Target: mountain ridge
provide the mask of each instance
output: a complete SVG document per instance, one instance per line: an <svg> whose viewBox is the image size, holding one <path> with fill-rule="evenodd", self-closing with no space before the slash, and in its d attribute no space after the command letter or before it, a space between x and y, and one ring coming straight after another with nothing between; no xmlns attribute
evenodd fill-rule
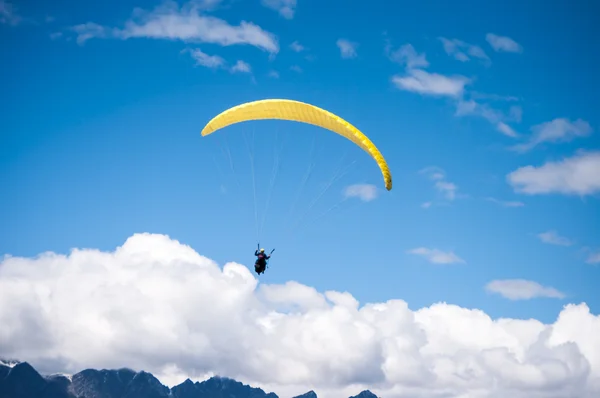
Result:
<svg viewBox="0 0 600 398"><path fill-rule="evenodd" d="M183 382L170 388L164 385L151 373L144 371L135 371L129 368L109 369L85 369L73 375L56 374L42 375L32 366L28 363L15 360L4 360L0 358L0 398L281 398L273 392L266 392L260 388L244 384L234 379L223 376L214 376L201 382L194 382L188 378ZM357 395L349 398L377 398L377 396L368 390L364 390ZM318 398L315 391L311 390L294 398Z"/></svg>

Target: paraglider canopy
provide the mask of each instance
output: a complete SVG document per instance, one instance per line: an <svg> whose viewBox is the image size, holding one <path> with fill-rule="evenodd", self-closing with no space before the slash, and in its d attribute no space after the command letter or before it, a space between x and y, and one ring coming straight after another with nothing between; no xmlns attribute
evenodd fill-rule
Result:
<svg viewBox="0 0 600 398"><path fill-rule="evenodd" d="M215 117L201 131L202 136L208 135L218 130L233 124L253 120L276 119L307 123L327 129L348 139L364 150L375 160L383 175L385 186L388 191L392 189L392 178L388 165L378 149L362 132L348 122L336 115L313 105L293 100L279 99L269 99L245 103L226 110Z"/></svg>

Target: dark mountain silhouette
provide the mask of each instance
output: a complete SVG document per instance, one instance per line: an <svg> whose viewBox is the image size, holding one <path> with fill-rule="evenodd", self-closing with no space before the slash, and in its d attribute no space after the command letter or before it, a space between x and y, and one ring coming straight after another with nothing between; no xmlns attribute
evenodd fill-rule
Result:
<svg viewBox="0 0 600 398"><path fill-rule="evenodd" d="M294 397L295 398L318 398L316 393L312 390L304 394Z"/></svg>
<svg viewBox="0 0 600 398"><path fill-rule="evenodd" d="M0 398L279 398L274 392L267 393L261 389L249 386L235 380L224 377L216 376L202 382L193 382L188 379L179 385L169 388L160 383L152 374L144 371L136 372L130 369L103 370L87 369L72 376L58 375L43 376L26 362L0 360ZM367 390L352 398L378 398ZM319 398L313 390L294 398Z"/></svg>
<svg viewBox="0 0 600 398"><path fill-rule="evenodd" d="M369 390L365 390L361 392L358 395L350 397L351 398L378 398L377 396L370 391Z"/></svg>

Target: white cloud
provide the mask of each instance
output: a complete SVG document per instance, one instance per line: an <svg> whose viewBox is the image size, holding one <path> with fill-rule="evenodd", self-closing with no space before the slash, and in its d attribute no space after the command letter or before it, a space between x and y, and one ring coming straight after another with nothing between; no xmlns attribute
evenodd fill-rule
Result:
<svg viewBox="0 0 600 398"><path fill-rule="evenodd" d="M347 198L355 197L365 202L371 201L377 198L378 192L376 186L371 184L355 184L349 186L344 189L344 196Z"/></svg>
<svg viewBox="0 0 600 398"><path fill-rule="evenodd" d="M545 287L536 282L519 279L511 279L509 280L494 280L486 285L486 290L492 293L496 293L510 300L527 300L535 298L565 298L565 294L552 287Z"/></svg>
<svg viewBox="0 0 600 398"><path fill-rule="evenodd" d="M301 52L306 49L305 48L305 47L301 45L298 41L295 41L290 44L290 49L295 52Z"/></svg>
<svg viewBox="0 0 600 398"><path fill-rule="evenodd" d="M485 61L489 63L489 58L485 52L481 47L473 45L457 39L449 39L442 37L438 38L442 43L445 51L448 55L453 57L457 60L464 62L471 60L470 56L471 57L477 58Z"/></svg>
<svg viewBox="0 0 600 398"><path fill-rule="evenodd" d="M537 167L531 165L519 168L507 175L507 180L516 192L524 193L528 195L558 193L568 195L590 195L600 192L600 151L590 152L581 151L575 155L560 161L548 162L541 166Z"/></svg>
<svg viewBox="0 0 600 398"><path fill-rule="evenodd" d="M431 249L423 247L420 247L409 250L408 253L412 254L419 255L425 258L430 262L436 264L444 264L463 263L467 263L453 252L447 252L441 251L437 249Z"/></svg>
<svg viewBox="0 0 600 398"><path fill-rule="evenodd" d="M515 132L513 128L510 127L510 126L503 122L498 122L496 126L499 132L500 132L505 135L513 138L518 137L518 133Z"/></svg>
<svg viewBox="0 0 600 398"><path fill-rule="evenodd" d="M47 252L32 258L6 257L0 264L0 342L4 356L25 360L49 372L71 373L86 368L115 368L124 366L154 372L160 380L178 383L189 377L193 380L213 374L226 375L276 393L280 396L295 396L314 388L320 398L346 397L368 388L386 398L415 397L506 397L517 398L598 397L600 386L600 316L593 315L585 304L565 306L554 323L547 325L533 319L493 319L482 311L441 303L413 311L400 299L360 305L349 293L319 291L296 282L275 285L259 284L251 271L243 265L229 262L222 267L186 246L161 235L135 235L113 252L88 249L74 250L67 256Z"/></svg>
<svg viewBox="0 0 600 398"><path fill-rule="evenodd" d="M302 73L303 71L303 70L300 66L296 65L292 65L290 68L290 70L291 70L298 73Z"/></svg>
<svg viewBox="0 0 600 398"><path fill-rule="evenodd" d="M591 264L599 264L600 262L600 251L596 252L590 253L586 260L586 263Z"/></svg>
<svg viewBox="0 0 600 398"><path fill-rule="evenodd" d="M546 142L550 143L569 142L576 138L585 137L589 136L593 130L588 122L580 119L574 121L564 118L557 118L553 120L531 127L532 133L530 140L526 143L514 146L513 149L519 152L524 152L530 150L536 146Z"/></svg>
<svg viewBox="0 0 600 398"><path fill-rule="evenodd" d="M519 98L514 96L510 96L494 94L484 93L475 91L471 91L470 96L475 99L481 99L497 101L501 101L512 102L519 101Z"/></svg>
<svg viewBox="0 0 600 398"><path fill-rule="evenodd" d="M62 32L53 32L52 34L51 32L49 36L51 40L56 40L64 36Z"/></svg>
<svg viewBox="0 0 600 398"><path fill-rule="evenodd" d="M421 204L421 206L422 208L427 209L431 207L433 203L432 201L428 201Z"/></svg>
<svg viewBox="0 0 600 398"><path fill-rule="evenodd" d="M122 39L143 38L190 41L217 44L224 46L237 45L250 45L271 53L278 53L279 46L275 35L250 22L243 21L237 26L231 25L221 19L203 14L209 3L190 2L180 7L173 1L169 1L149 12L141 9L135 9L132 18L126 22L124 28L110 28L91 22L78 25L72 28L78 35L77 42L81 44L92 38L118 38Z"/></svg>
<svg viewBox="0 0 600 398"><path fill-rule="evenodd" d="M219 56L215 55L210 55L205 53L198 48L194 49L186 49L181 52L189 52L192 58L196 61L196 65L203 66L212 69L228 69L232 73L252 73L251 67L246 61L239 60L232 66L228 66L226 60Z"/></svg>
<svg viewBox="0 0 600 398"><path fill-rule="evenodd" d="M401 76L397 75L392 77L392 81L396 87L402 90L414 92L424 95L441 96L447 96L457 98L461 97L463 93L465 85L469 83L469 79L463 76L446 76L435 73L431 73L418 69L411 69L407 71L407 75Z"/></svg>
<svg viewBox="0 0 600 398"><path fill-rule="evenodd" d="M9 2L5 0L0 0L0 23L4 24L13 25L13 26L19 24L23 19L18 15L14 6Z"/></svg>
<svg viewBox="0 0 600 398"><path fill-rule="evenodd" d="M429 62L428 62L424 53L419 54L411 44L405 44L400 47L396 50L391 51L391 46L386 46L386 52L388 56L392 61L404 66L408 69L421 68L425 68L429 66Z"/></svg>
<svg viewBox="0 0 600 398"><path fill-rule="evenodd" d="M270 70L272 71L269 71L268 75L269 77L278 79L280 76L278 72L274 70Z"/></svg>
<svg viewBox="0 0 600 398"><path fill-rule="evenodd" d="M522 120L523 111L521 107L516 105L509 107L509 119L517 122L521 122Z"/></svg>
<svg viewBox="0 0 600 398"><path fill-rule="evenodd" d="M503 36L499 36L493 33L489 33L486 35L486 39L493 49L497 52L510 52L521 53L523 50L522 46L509 37Z"/></svg>
<svg viewBox="0 0 600 398"><path fill-rule="evenodd" d="M276 11L283 17L287 19L293 19L296 10L297 4L297 0L261 0L261 3L266 7L272 9Z"/></svg>
<svg viewBox="0 0 600 398"><path fill-rule="evenodd" d="M350 40L340 38L336 41L336 45L337 45L340 51L341 57L346 59L350 58L354 58L358 55L356 50L358 46L358 43L349 41Z"/></svg>
<svg viewBox="0 0 600 398"><path fill-rule="evenodd" d="M442 192L448 200L454 200L456 197L456 192L458 188L454 183L452 183L445 181L435 181L435 186L438 191Z"/></svg>
<svg viewBox="0 0 600 398"><path fill-rule="evenodd" d="M239 59L236 63L230 70L233 73L239 72L242 73L251 73L251 66L247 63Z"/></svg>
<svg viewBox="0 0 600 398"><path fill-rule="evenodd" d="M82 44L88 40L94 38L105 38L109 37L111 33L111 29L105 27L98 24L91 22L89 22L84 24L80 24L72 27L72 29L77 35L76 40L78 44Z"/></svg>
<svg viewBox="0 0 600 398"><path fill-rule="evenodd" d="M475 116L482 117L495 126L498 131L507 136L514 138L519 135L505 122L510 121L520 121L521 115L520 107L511 107L508 116L504 115L502 112L492 108L488 105L479 103L474 100L464 100L460 99L457 103L456 116Z"/></svg>
<svg viewBox="0 0 600 398"><path fill-rule="evenodd" d="M497 204L504 207L508 207L512 208L517 207L522 207L526 205L522 202L518 201L504 201L493 198L487 198L485 199L489 201Z"/></svg>
<svg viewBox="0 0 600 398"><path fill-rule="evenodd" d="M190 52L191 57L195 60L197 65L203 66L208 68L215 69L223 67L227 63L222 57L215 55L209 55L205 53L198 48L195 49L185 50Z"/></svg>
<svg viewBox="0 0 600 398"><path fill-rule="evenodd" d="M544 243L555 245L564 246L571 246L572 242L568 238L560 236L556 231L550 230L537 235L540 240Z"/></svg>
<svg viewBox="0 0 600 398"><path fill-rule="evenodd" d="M457 185L446 180L445 171L438 167L432 166L423 169L419 171L419 174L424 174L430 179L434 181L434 186L439 192L443 194L446 199L451 200L456 199L457 195L458 187Z"/></svg>

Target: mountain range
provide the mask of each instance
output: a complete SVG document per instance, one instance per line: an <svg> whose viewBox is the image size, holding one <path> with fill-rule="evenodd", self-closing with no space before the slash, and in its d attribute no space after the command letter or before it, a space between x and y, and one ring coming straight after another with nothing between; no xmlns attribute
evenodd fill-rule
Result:
<svg viewBox="0 0 600 398"><path fill-rule="evenodd" d="M143 371L138 372L125 368L113 370L103 370L87 369L73 375L42 375L27 362L0 360L0 398L280 398L274 392L267 393L261 389L252 387L232 379L218 376L212 377L202 382L193 382L189 379L178 385L171 388L165 386L155 377L150 373ZM375 394L366 390L351 398L377 398ZM313 390L293 398L319 398Z"/></svg>

